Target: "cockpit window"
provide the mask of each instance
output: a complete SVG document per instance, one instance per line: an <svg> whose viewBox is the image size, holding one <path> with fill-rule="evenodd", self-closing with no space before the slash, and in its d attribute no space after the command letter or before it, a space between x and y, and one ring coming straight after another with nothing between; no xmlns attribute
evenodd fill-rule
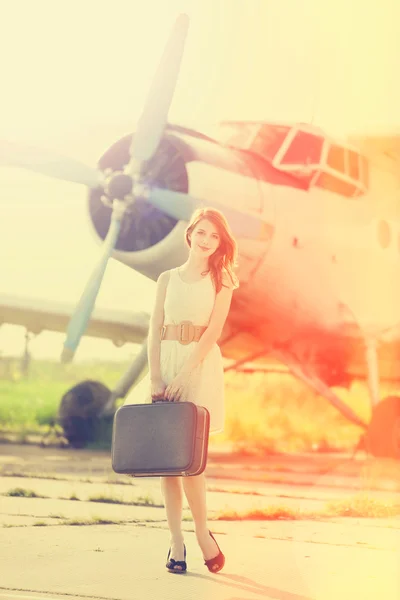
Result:
<svg viewBox="0 0 400 600"><path fill-rule="evenodd" d="M253 152L272 162L287 136L287 135L291 128L290 126L277 126L269 127L261 126L255 136L250 149Z"/></svg>
<svg viewBox="0 0 400 600"><path fill-rule="evenodd" d="M291 129L272 161L273 166L307 182L309 186L318 187L348 197L355 197L365 193L368 188L368 161L355 149L332 141L317 130L315 132L309 131L309 127L298 125Z"/></svg>
<svg viewBox="0 0 400 600"><path fill-rule="evenodd" d="M366 190L369 188L369 167L368 162L365 156L361 155L360 156L360 160L361 174L360 172L361 177L361 181L363 185Z"/></svg>
<svg viewBox="0 0 400 600"><path fill-rule="evenodd" d="M314 134L302 131L296 131L294 137L290 141L287 148L282 154L280 161L282 165L315 165L320 163L321 155L324 141L324 137L319 137Z"/></svg>
<svg viewBox="0 0 400 600"><path fill-rule="evenodd" d="M357 152L350 150L348 152L348 172L350 177L358 180L360 177L360 168L359 164L361 156Z"/></svg>
<svg viewBox="0 0 400 600"><path fill-rule="evenodd" d="M325 163L323 161L321 165L321 175L315 178L313 184L348 197L355 197L364 194L368 189L368 162L360 153L350 147L338 145L326 140L325 144L327 148Z"/></svg>
<svg viewBox="0 0 400 600"><path fill-rule="evenodd" d="M253 152L266 161L277 170L290 175L300 181L307 187L318 187L348 197L357 197L367 192L369 183L369 167L367 159L355 148L332 141L320 128L301 123L295 125L259 122L223 122L220 127L220 141L224 144Z"/></svg>
<svg viewBox="0 0 400 600"><path fill-rule="evenodd" d="M327 156L326 161L327 166L338 172L344 173L346 172L345 165L345 152L343 147L329 143Z"/></svg>

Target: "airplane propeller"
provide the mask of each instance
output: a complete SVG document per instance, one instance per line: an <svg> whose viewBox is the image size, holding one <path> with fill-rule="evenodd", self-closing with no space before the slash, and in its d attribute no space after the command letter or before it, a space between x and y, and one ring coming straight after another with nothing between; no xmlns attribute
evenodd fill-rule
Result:
<svg viewBox="0 0 400 600"><path fill-rule="evenodd" d="M126 170L133 176L140 175L144 162L149 160L156 152L164 132L178 77L189 25L189 17L185 14L181 14L176 20L148 94L143 111L137 125L130 149L130 162Z"/></svg>
<svg viewBox="0 0 400 600"><path fill-rule="evenodd" d="M67 335L61 355L61 361L64 363L71 362L77 347L90 319L109 259L117 241L123 217L126 207L124 203L118 200L114 200L111 220L109 229L105 240L103 244L103 251L99 261L90 278L70 320L67 330Z"/></svg>
<svg viewBox="0 0 400 600"><path fill-rule="evenodd" d="M15 142L4 141L0 141L0 165L22 168L36 172L47 176L85 185L91 188L101 187L104 182L104 176L102 172L94 168L88 166L76 160L55 153L49 150L40 149Z"/></svg>
<svg viewBox="0 0 400 600"><path fill-rule="evenodd" d="M202 200L183 193L153 186L145 180L144 166L155 155L163 135L179 73L190 19L183 13L177 18L150 89L130 147L130 159L123 171L103 172L85 165L77 161L54 153L48 150L42 150L14 142L0 142L0 165L15 166L53 177L85 185L94 189L99 188L105 190L101 200L113 209L109 230L103 245L102 255L88 282L68 325L67 334L61 358L63 362L68 362L72 359L80 340L86 329L94 306L109 259L115 247L126 210L140 198L162 210L164 214L179 220L188 220L195 209L209 205ZM260 218L214 203L211 204L224 213L234 233L242 237L262 238L271 235L271 227Z"/></svg>
<svg viewBox="0 0 400 600"><path fill-rule="evenodd" d="M189 19L187 15L181 14L176 21L150 89L130 147L130 161L123 173L113 173L106 183L106 188L108 203L112 202L113 211L110 227L104 243L104 250L99 263L92 274L70 321L61 359L64 363L71 360L90 319L106 268L109 259L117 241L122 219L125 211L129 204L133 202L142 188L140 182L144 162L150 159L156 151L162 138L167 121L168 115L179 73L189 24Z"/></svg>

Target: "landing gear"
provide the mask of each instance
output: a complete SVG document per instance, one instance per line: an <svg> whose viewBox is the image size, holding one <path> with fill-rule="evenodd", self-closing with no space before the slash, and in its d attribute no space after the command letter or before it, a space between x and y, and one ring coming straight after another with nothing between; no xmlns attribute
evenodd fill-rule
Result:
<svg viewBox="0 0 400 600"><path fill-rule="evenodd" d="M396 396L389 396L380 402L373 410L372 417L365 437L366 448L373 456L400 459L400 397Z"/></svg>
<svg viewBox="0 0 400 600"><path fill-rule="evenodd" d="M115 403L118 398L124 398L131 387L143 374L147 364L147 338L132 364L112 390L100 382L90 380L84 381L72 387L63 395L59 409L58 422L63 429L65 437L68 441L69 445L75 448L84 448L88 443L93 442L105 448L109 447L111 443L113 420L116 408Z"/></svg>
<svg viewBox="0 0 400 600"><path fill-rule="evenodd" d="M400 397L396 396L388 396L380 402L379 381L379 371L377 345L377 340L366 338L366 357L368 372L368 380L372 411L372 417L367 429L364 440L365 449L373 456L400 459Z"/></svg>
<svg viewBox="0 0 400 600"><path fill-rule="evenodd" d="M29 348L30 341L33 339L34 335L26 329L25 336L25 340L24 351L23 355L21 359L21 371L22 375L26 378L29 374L29 370L31 362L31 356Z"/></svg>

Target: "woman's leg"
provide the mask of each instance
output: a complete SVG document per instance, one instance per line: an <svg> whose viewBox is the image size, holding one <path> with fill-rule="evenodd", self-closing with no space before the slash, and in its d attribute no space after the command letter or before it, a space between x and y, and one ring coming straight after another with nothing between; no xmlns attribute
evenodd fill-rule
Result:
<svg viewBox="0 0 400 600"><path fill-rule="evenodd" d="M171 536L170 544L171 548L171 553L170 557L178 561L184 561L184 556L183 537L181 523L182 525L182 513L183 497L181 477L160 477L162 493L166 510L167 520Z"/></svg>
<svg viewBox="0 0 400 600"><path fill-rule="evenodd" d="M195 526L196 537L203 554L204 559L208 560L217 556L219 552L218 548L215 542L210 536L207 521L206 492L206 483L204 471L201 475L195 476L183 477L183 486L192 514Z"/></svg>

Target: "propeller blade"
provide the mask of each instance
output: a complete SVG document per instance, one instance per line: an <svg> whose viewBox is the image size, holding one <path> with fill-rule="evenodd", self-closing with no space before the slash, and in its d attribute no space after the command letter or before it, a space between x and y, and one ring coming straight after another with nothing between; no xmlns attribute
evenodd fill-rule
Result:
<svg viewBox="0 0 400 600"><path fill-rule="evenodd" d="M103 253L98 264L94 270L79 301L74 313L71 318L67 330L67 335L61 357L61 361L65 363L71 361L78 346L81 338L85 331L91 316L107 265L110 256L115 246L119 233L123 214L113 211L113 213L108 233L103 246Z"/></svg>
<svg viewBox="0 0 400 600"><path fill-rule="evenodd" d="M0 141L0 166L8 166L17 167L33 171L48 176L85 185L91 188L96 188L102 185L103 179L103 174L94 168L89 167L80 162L73 159L56 154L51 151L37 148L14 142L4 141Z"/></svg>
<svg viewBox="0 0 400 600"><path fill-rule="evenodd" d="M149 190L146 196L147 201L161 210L166 214L178 220L189 221L194 210L201 208L211 207L221 211L226 218L234 234L241 238L262 239L268 239L273 236L274 228L272 224L262 219L262 217L246 213L215 202L210 203L193 197L187 194L155 187Z"/></svg>
<svg viewBox="0 0 400 600"><path fill-rule="evenodd" d="M130 152L131 161L130 166L131 174L137 173L140 169L142 162L150 159L157 149L166 125L169 111L177 81L189 24L189 17L185 14L181 14L176 21L165 49L148 94L143 111L137 125L136 131L133 137Z"/></svg>

